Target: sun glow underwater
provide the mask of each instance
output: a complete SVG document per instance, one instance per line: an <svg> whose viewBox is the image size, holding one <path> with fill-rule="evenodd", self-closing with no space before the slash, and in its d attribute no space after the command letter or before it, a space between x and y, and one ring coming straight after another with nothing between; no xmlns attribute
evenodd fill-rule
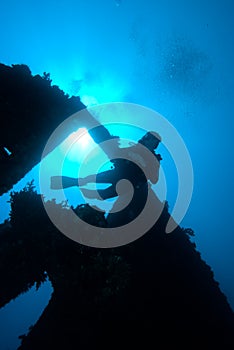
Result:
<svg viewBox="0 0 234 350"><path fill-rule="evenodd" d="M99 104L98 99L93 96L88 95L84 95L81 97L81 101L85 106L89 107L94 106Z"/></svg>
<svg viewBox="0 0 234 350"><path fill-rule="evenodd" d="M111 167L109 159L99 146L94 141L86 128L81 128L76 131L71 133L66 139L60 146L60 152L59 156L64 158L63 168L62 171L64 175L71 176L77 176L81 172L83 177L95 173L104 165L108 163L107 168Z"/></svg>

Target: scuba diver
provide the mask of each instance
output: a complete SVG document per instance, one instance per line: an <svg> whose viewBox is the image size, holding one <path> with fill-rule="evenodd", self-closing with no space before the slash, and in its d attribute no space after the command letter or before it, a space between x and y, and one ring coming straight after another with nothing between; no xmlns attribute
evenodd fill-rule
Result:
<svg viewBox="0 0 234 350"><path fill-rule="evenodd" d="M108 156L112 164L112 169L97 174L93 174L83 178L73 178L65 176L51 176L51 189L56 190L76 186L82 187L82 192L87 198L94 199L100 199L104 200L117 197L117 199L107 216L108 227L115 227L127 224L139 215L144 207L148 197L148 193L151 188L151 184L156 184L158 180L161 155L156 153L155 151L161 141L160 135L154 131L148 132L136 143L134 143L129 147L119 148L118 137L110 135L108 130L102 124L88 132L94 140L98 144L104 141L112 140L111 146L112 150L108 149ZM110 186L104 189L99 189L95 190L84 188L88 183L111 184ZM130 181L131 186L125 184L118 192L118 182L124 179Z"/></svg>

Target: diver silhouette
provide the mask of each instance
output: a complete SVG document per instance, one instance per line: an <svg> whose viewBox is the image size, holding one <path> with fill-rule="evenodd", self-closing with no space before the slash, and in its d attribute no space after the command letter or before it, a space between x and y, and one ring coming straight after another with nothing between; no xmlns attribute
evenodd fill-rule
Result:
<svg viewBox="0 0 234 350"><path fill-rule="evenodd" d="M95 174L89 175L83 178L74 178L63 176L51 176L51 189L61 189L76 186L83 187L90 183L112 184L104 189L99 189L95 190L84 188L80 188L86 198L93 199L100 199L104 200L117 197L116 201L107 216L108 227L117 227L129 223L140 214L146 203L151 185L150 183L156 184L158 180L161 155L154 152L161 141L160 135L153 131L147 132L137 143L133 143L128 147L119 147L118 137L112 137L104 126L99 126L90 133L96 143L100 143L100 140L112 140L112 154L115 158L111 158L112 168L109 170ZM126 182L119 186L121 180L128 180L131 184L131 186ZM107 155L110 157L110 150Z"/></svg>

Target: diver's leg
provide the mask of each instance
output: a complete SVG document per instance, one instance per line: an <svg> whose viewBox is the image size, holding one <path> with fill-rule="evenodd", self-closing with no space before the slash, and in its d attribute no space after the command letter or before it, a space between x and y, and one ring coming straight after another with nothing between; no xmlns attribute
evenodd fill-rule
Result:
<svg viewBox="0 0 234 350"><path fill-rule="evenodd" d="M55 190L60 189L76 186L78 186L78 180L77 178L73 178L64 176L52 176L51 179L51 189Z"/></svg>
<svg viewBox="0 0 234 350"><path fill-rule="evenodd" d="M114 186L111 186L105 189L96 189L98 190L92 189L82 188L81 190L84 196L90 199L98 199L103 200L116 197L118 195L116 191Z"/></svg>

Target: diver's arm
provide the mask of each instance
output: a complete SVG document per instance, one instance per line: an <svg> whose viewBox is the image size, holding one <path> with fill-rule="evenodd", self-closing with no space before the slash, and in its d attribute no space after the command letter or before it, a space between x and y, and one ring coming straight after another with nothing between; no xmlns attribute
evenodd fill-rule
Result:
<svg viewBox="0 0 234 350"><path fill-rule="evenodd" d="M87 129L94 142L98 144L108 157L110 159L114 158L118 152L119 146L118 140L119 138L115 136L111 135L107 128L103 125L96 119L92 115L87 109L83 109L81 113L79 112L74 114L71 118L72 123L76 129L83 128ZM111 143L104 141L109 141L112 140Z"/></svg>
<svg viewBox="0 0 234 350"><path fill-rule="evenodd" d="M152 184L156 184L158 182L159 178L160 162L158 159L155 159L154 163L149 166L148 171L148 178Z"/></svg>

